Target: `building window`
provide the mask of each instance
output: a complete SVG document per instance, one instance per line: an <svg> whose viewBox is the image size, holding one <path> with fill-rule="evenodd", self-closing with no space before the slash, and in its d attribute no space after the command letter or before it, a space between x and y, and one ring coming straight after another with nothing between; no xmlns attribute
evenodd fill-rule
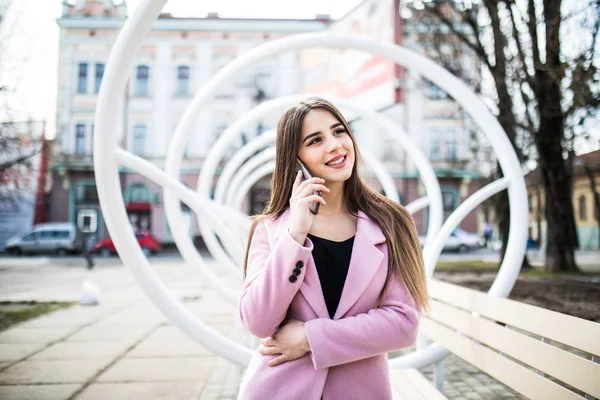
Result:
<svg viewBox="0 0 600 400"><path fill-rule="evenodd" d="M87 93L87 86L88 68L88 64L86 63L79 63L78 76L78 87L77 92L83 94Z"/></svg>
<svg viewBox="0 0 600 400"><path fill-rule="evenodd" d="M104 64L98 62L95 66L95 93L98 93L99 91L103 76L104 72Z"/></svg>
<svg viewBox="0 0 600 400"><path fill-rule="evenodd" d="M448 129L446 133L446 160L453 161L457 160L457 133L455 129Z"/></svg>
<svg viewBox="0 0 600 400"><path fill-rule="evenodd" d="M128 202L152 202L152 194L148 188L144 185L140 184L135 184L130 187L129 196Z"/></svg>
<svg viewBox="0 0 600 400"><path fill-rule="evenodd" d="M579 208L579 218L582 222L583 221L587 220L587 208L586 199L585 195L581 195L578 202Z"/></svg>
<svg viewBox="0 0 600 400"><path fill-rule="evenodd" d="M149 96L149 66L138 66L136 73L136 79L135 96Z"/></svg>
<svg viewBox="0 0 600 400"><path fill-rule="evenodd" d="M436 128L430 129L430 139L429 156L430 160L435 161L440 160L441 156L440 131Z"/></svg>
<svg viewBox="0 0 600 400"><path fill-rule="evenodd" d="M146 125L142 124L136 124L133 129L133 133L132 150L133 153L140 156L145 155L146 151L146 138L147 130Z"/></svg>
<svg viewBox="0 0 600 400"><path fill-rule="evenodd" d="M80 184L75 187L75 202L77 205L90 204L98 204L99 202L97 190L95 185L90 185Z"/></svg>
<svg viewBox="0 0 600 400"><path fill-rule="evenodd" d="M176 96L189 96L189 80L190 68L187 66L178 66L177 69L177 73Z"/></svg>
<svg viewBox="0 0 600 400"><path fill-rule="evenodd" d="M75 154L81 155L85 153L85 124L80 123L76 125L75 134Z"/></svg>
<svg viewBox="0 0 600 400"><path fill-rule="evenodd" d="M438 86L432 82L428 82L426 88L426 94L427 98L433 100L446 99L448 96L448 94Z"/></svg>
<svg viewBox="0 0 600 400"><path fill-rule="evenodd" d="M455 192L442 190L441 193L442 194L443 210L445 212L450 212L454 211L456 204Z"/></svg>

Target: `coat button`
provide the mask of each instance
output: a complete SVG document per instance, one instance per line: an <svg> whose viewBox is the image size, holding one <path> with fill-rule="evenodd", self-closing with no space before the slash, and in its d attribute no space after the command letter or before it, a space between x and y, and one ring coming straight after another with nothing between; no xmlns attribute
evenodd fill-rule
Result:
<svg viewBox="0 0 600 400"><path fill-rule="evenodd" d="M292 283L295 283L297 281L297 277L296 275L292 275L289 277L289 281Z"/></svg>
<svg viewBox="0 0 600 400"><path fill-rule="evenodd" d="M294 275L295 275L297 276L301 274L301 270L297 268L296 267L293 271Z"/></svg>
<svg viewBox="0 0 600 400"><path fill-rule="evenodd" d="M296 266L296 268L302 268L304 265L305 264L301 261L297 261Z"/></svg>

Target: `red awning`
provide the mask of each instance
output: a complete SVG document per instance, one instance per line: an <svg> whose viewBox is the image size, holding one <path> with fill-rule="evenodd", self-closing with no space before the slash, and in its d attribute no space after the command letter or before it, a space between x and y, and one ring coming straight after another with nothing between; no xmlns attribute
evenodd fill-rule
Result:
<svg viewBox="0 0 600 400"><path fill-rule="evenodd" d="M151 211L151 203L147 202L130 202L126 204L126 210L129 211Z"/></svg>

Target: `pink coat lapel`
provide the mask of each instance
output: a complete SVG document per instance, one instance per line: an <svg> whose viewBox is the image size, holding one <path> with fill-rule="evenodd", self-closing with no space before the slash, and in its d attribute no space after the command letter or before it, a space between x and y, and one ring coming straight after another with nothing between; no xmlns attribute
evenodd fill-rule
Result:
<svg viewBox="0 0 600 400"><path fill-rule="evenodd" d="M327 308L322 292L322 289L314 261L313 257L311 256L306 267L304 280L302 286L300 287L300 291L316 314L320 318L329 318L329 314ZM288 227L288 221L290 212L289 207L281 216L278 220L278 225L274 237L274 241L271 245L273 246L278 240Z"/></svg>
<svg viewBox="0 0 600 400"><path fill-rule="evenodd" d="M348 273L339 304L333 319L340 319L356 302L368 287L379 268L384 258L384 254L375 245L385 242L385 237L377 224L361 211L358 214L357 228Z"/></svg>
<svg viewBox="0 0 600 400"><path fill-rule="evenodd" d="M352 307L368 287L384 259L384 255L375 245L385 242L385 237L378 225L374 222L363 212L359 210L356 232L349 269L339 305L333 319L339 319ZM300 289L302 294L315 312L319 318L330 318L324 299L320 282L314 261L311 257L307 266L303 283ZM271 244L273 246L288 227L287 222L290 214L289 207L277 221L277 228Z"/></svg>

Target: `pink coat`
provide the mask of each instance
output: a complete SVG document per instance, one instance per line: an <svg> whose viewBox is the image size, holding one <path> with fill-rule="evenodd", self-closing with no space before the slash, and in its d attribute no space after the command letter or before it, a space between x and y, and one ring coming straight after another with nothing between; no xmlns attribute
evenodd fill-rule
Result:
<svg viewBox="0 0 600 400"><path fill-rule="evenodd" d="M348 273L339 304L333 320L329 316L312 255L313 244L308 237L302 247L288 233L289 208L278 220L269 219L258 225L252 240L249 256L247 277L244 282L239 308L242 323L255 336L265 338L275 333L283 320L292 319L304 321L311 352L300 358L271 368L266 363L277 356L266 356L255 352L243 380L239 394L239 400L270 399L333 400L370 399L383 400L392 398L386 353L406 347L414 343L418 329L419 312L399 280L393 274L380 309L375 307L386 278L388 259L387 243L381 229L363 212L358 213L357 229ZM301 272L297 279L292 278L295 267L301 267Z"/></svg>

